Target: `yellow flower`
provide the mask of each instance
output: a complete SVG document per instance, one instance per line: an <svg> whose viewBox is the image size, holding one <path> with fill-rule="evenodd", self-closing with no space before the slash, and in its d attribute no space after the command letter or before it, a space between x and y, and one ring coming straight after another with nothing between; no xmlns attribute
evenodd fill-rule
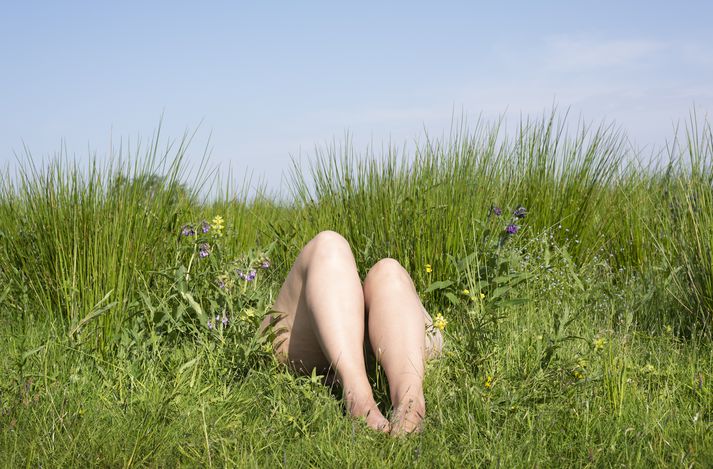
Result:
<svg viewBox="0 0 713 469"><path fill-rule="evenodd" d="M465 295L469 295L470 291L467 289L465 289L461 292Z"/></svg>
<svg viewBox="0 0 713 469"><path fill-rule="evenodd" d="M426 273L430 273L432 272L432 268L431 264L427 264L426 263L425 268Z"/></svg>
<svg viewBox="0 0 713 469"><path fill-rule="evenodd" d="M671 334L673 331L672 327L670 325L666 325L665 328L666 332L669 334Z"/></svg>
<svg viewBox="0 0 713 469"><path fill-rule="evenodd" d="M593 343L594 347L595 350L598 351L602 350L606 344L606 339L602 337L595 339Z"/></svg>
<svg viewBox="0 0 713 469"><path fill-rule="evenodd" d="M242 315L241 318L242 319L246 321L256 316L256 312L253 308L249 308L245 310L244 310Z"/></svg>
<svg viewBox="0 0 713 469"><path fill-rule="evenodd" d="M655 372L655 368L652 364L648 363L642 368L642 371L645 373L651 373Z"/></svg>
<svg viewBox="0 0 713 469"><path fill-rule="evenodd" d="M470 299L475 302L476 301L481 300L481 301L485 298L485 294L482 293L482 292L477 295L476 294L470 295Z"/></svg>
<svg viewBox="0 0 713 469"><path fill-rule="evenodd" d="M433 320L433 327L440 330L444 330L448 323L447 319L441 314L439 314L441 313L437 314Z"/></svg>
<svg viewBox="0 0 713 469"><path fill-rule="evenodd" d="M211 227L214 231L215 236L222 236L222 232L224 228L224 220L220 215L216 215L212 220L211 223Z"/></svg>
<svg viewBox="0 0 713 469"><path fill-rule="evenodd" d="M485 380L484 383L485 388L489 389L492 388L493 380L493 376L489 375L487 375Z"/></svg>

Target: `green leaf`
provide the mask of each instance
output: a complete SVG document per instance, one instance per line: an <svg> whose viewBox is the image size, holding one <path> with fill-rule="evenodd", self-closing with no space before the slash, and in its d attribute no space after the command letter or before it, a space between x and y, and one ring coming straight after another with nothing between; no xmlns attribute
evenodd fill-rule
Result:
<svg viewBox="0 0 713 469"><path fill-rule="evenodd" d="M449 280L444 280L446 281L438 281L431 283L425 291L425 293L429 293L436 290L441 290L447 288L452 285L453 285L453 282Z"/></svg>
<svg viewBox="0 0 713 469"><path fill-rule="evenodd" d="M187 292L181 292L181 296L185 299L196 313L201 321L203 322L207 320L207 317L202 307L193 297L191 293Z"/></svg>
<svg viewBox="0 0 713 469"><path fill-rule="evenodd" d="M183 294L187 290L186 281L186 274L187 270L182 264L175 272L174 280L176 284L179 291Z"/></svg>
<svg viewBox="0 0 713 469"><path fill-rule="evenodd" d="M489 285L490 285L490 282L486 280L479 280L474 283L474 288L478 290L482 290Z"/></svg>
<svg viewBox="0 0 713 469"><path fill-rule="evenodd" d="M198 357L196 357L180 366L178 370L177 369L177 374L181 374L187 369L193 366L198 361Z"/></svg>
<svg viewBox="0 0 713 469"><path fill-rule="evenodd" d="M186 311L186 308L184 304L179 304L176 309L176 321L178 321L182 318Z"/></svg>
<svg viewBox="0 0 713 469"><path fill-rule="evenodd" d="M155 320L156 312L156 307L153 306L151 299L145 292L139 291L139 294L143 302L143 304L148 310L151 316L150 316L152 320Z"/></svg>
<svg viewBox="0 0 713 469"><path fill-rule="evenodd" d="M510 290L512 289L512 287L508 285L509 286L504 286L496 288L489 296L490 300L494 300L501 297Z"/></svg>
<svg viewBox="0 0 713 469"><path fill-rule="evenodd" d="M101 307L99 306L108 299L113 292L113 290L110 290L92 309L88 315L81 320L70 330L69 335L74 336L79 329L83 326L89 322L112 308L118 304L118 302L113 302Z"/></svg>
<svg viewBox="0 0 713 469"><path fill-rule="evenodd" d="M493 284L494 283L499 284L509 282L511 278L509 277L511 276L498 276L492 279Z"/></svg>
<svg viewBox="0 0 713 469"><path fill-rule="evenodd" d="M500 302L500 306L515 306L524 304L529 302L531 300L524 298L512 298L514 299L510 299L504 300Z"/></svg>
<svg viewBox="0 0 713 469"><path fill-rule="evenodd" d="M32 350L24 352L21 357L21 359L23 362L28 358L44 349L47 345L43 345L41 346L36 348Z"/></svg>
<svg viewBox="0 0 713 469"><path fill-rule="evenodd" d="M458 305L460 302L459 298L454 294L451 292L446 292L445 295L450 301L453 305Z"/></svg>
<svg viewBox="0 0 713 469"><path fill-rule="evenodd" d="M8 285L3 292L4 293L0 294L0 304L3 304L8 295L10 291L10 287Z"/></svg>

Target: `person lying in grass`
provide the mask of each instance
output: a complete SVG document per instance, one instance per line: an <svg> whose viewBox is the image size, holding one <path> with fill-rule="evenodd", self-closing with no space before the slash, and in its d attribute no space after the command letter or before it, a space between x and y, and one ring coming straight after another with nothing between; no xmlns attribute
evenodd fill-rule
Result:
<svg viewBox="0 0 713 469"><path fill-rule="evenodd" d="M271 328L275 335L273 346L278 360L300 373L311 373L314 368L319 373L336 379L342 385L347 412L354 417L364 417L368 426L376 430L398 435L419 431L425 414L425 401L423 391L424 361L442 352L443 336L433 326L432 319L422 305L411 278L404 268L394 259L382 259L371 268L362 285L350 246L342 236L332 230L320 233L303 247L278 294L272 312L262 321L261 330L265 331ZM390 423L381 413L374 399L366 370L365 354L373 354L383 368L387 378L394 411Z"/></svg>

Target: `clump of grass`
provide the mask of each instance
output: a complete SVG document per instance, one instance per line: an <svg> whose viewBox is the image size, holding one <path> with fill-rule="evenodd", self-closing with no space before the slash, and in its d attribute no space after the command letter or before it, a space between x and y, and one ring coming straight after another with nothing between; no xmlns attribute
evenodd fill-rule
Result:
<svg viewBox="0 0 713 469"><path fill-rule="evenodd" d="M28 151L15 179L5 178L0 189L0 218L5 229L0 240L3 245L0 261L11 268L4 271L11 285L17 286L29 296L30 304L10 303L16 314L43 314L61 321L72 331L88 317L96 317L96 327L84 338L96 346L106 346L120 326L129 306L137 298L138 274L162 266L166 253L174 250L177 223L196 201L196 194L182 183L182 165L189 139L188 135L175 146L169 144L161 151L158 132L147 145L137 144L133 150L120 146L103 167L93 157L84 169L63 154L45 167L38 166Z"/></svg>
<svg viewBox="0 0 713 469"><path fill-rule="evenodd" d="M713 131L707 122L701 127L693 120L685 133L685 144L681 145L675 140L670 150L672 156L662 192L662 206L657 221L666 228L665 236L656 240L656 250L664 260L670 280L669 290L680 303L682 314L675 318L680 325L690 331L697 330L710 336L713 323L713 231Z"/></svg>
<svg viewBox="0 0 713 469"><path fill-rule="evenodd" d="M317 232L328 229L340 232L356 247L357 265L364 271L380 257L396 257L418 280L425 280L422 265L429 264L443 278L457 274L447 255L462 258L477 250L480 264L485 263L487 228L483 223L491 207L524 205L529 209L528 228L533 234L548 230L555 242L566 245L575 264L606 258L615 270L643 277L662 277L655 269L667 268L676 291L669 290L689 312L685 316L671 308L664 314L677 317L682 330L710 329L710 243L704 234L709 232L711 161L710 124L704 122L701 133L689 133L686 143L669 154L671 162L666 172L640 166L625 144L627 138L618 130L604 125L594 129L580 122L576 132L567 132L567 120L554 113L539 120L523 120L514 141L501 134L500 125L488 126L479 122L472 131L463 125L445 141L426 139L411 158L392 147L383 155L357 155L348 142L320 150L309 168L294 167L292 182L296 208L273 232L283 243L286 260L295 257L300 247ZM682 166L677 151L689 156L688 163ZM685 271L673 275L674 263ZM683 294L693 287L693 296ZM673 216L670 207L677 207Z"/></svg>

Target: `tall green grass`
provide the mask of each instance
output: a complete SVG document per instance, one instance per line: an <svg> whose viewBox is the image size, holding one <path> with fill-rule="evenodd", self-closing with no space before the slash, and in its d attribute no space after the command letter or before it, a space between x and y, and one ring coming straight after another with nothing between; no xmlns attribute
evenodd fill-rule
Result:
<svg viewBox="0 0 713 469"><path fill-rule="evenodd" d="M572 126L566 115L555 113L522 121L514 136L506 135L499 123L459 124L446 139L427 138L408 155L392 146L381 154L358 154L349 142L319 150L309 167L294 166L290 186L294 199L292 203L279 202L244 180L239 190L231 178L216 181L202 164L189 174L186 158L190 136L160 148L158 133L145 145L119 148L103 166L94 158L84 169L62 154L45 165L36 163L27 152L17 178L4 177L0 186L1 253L2 275L9 287L20 294L10 296L13 310L47 315L63 320L72 331L79 332L90 323L97 326L97 334L85 334L86 340L103 347L111 342L138 303L137 288L151 286L152 273L175 265L177 232L185 221L222 215L227 221L226 249L236 254L254 246L278 242L272 254L284 273L305 242L322 229L338 230L353 243L359 267L364 271L380 257L390 256L400 260L419 282L458 275L451 258L462 259L479 252L471 261L482 264L494 234L488 220L495 205L509 211L522 204L528 212L520 239L528 240L547 232L552 242L564 246L576 265L599 259L621 274L622 282L633 278L650 286L639 320L648 324L675 323L684 331L710 332L713 291L711 190L713 153L710 123L691 120L683 138L677 137L667 149L668 163L653 167L638 163L622 132L608 126L592 127L580 122ZM428 278L423 265L431 264L436 272ZM211 200L200 202L206 193L213 194Z"/></svg>
<svg viewBox="0 0 713 469"><path fill-rule="evenodd" d="M121 326L132 303L136 300L140 273L152 270L163 264L174 249L176 228L196 201L196 192L183 184L184 158L190 139L188 135L175 144L159 147L160 140L158 131L146 144L138 143L133 147L120 145L103 165L93 157L84 168L63 153L45 165L39 165L28 152L22 157L16 177L6 176L0 188L0 217L3 227L1 260L6 277L25 301L14 300L9 305L18 314L46 315L62 321L67 328L95 346L104 347ZM81 326L93 317L91 333L82 334Z"/></svg>
<svg viewBox="0 0 713 469"><path fill-rule="evenodd" d="M608 126L593 128L581 123L574 131L568 130L566 119L554 114L535 120L523 120L514 139L502 134L500 126L478 123L473 130L462 126L445 141L428 139L411 155L400 154L392 147L383 155L358 155L348 144L323 148L307 171L296 166L293 175L296 208L280 233L286 236L288 258L293 258L301 245L320 230L333 229L345 235L357 248L357 262L364 270L380 256L394 256L419 279L426 277L422 266L428 263L444 278L456 274L448 256L463 258L474 252L487 253L487 224L483 223L493 206L512 209L521 204L528 209L526 229L530 237L548 230L554 242L566 245L576 264L597 258L630 275L648 278L669 295L669 309L641 319L651 323L673 320L684 329L709 329L710 317L711 231L710 183L712 171L711 124L691 121L685 142L669 147L669 163L662 171L640 163L626 144L625 135ZM659 305L660 295L648 299Z"/></svg>

